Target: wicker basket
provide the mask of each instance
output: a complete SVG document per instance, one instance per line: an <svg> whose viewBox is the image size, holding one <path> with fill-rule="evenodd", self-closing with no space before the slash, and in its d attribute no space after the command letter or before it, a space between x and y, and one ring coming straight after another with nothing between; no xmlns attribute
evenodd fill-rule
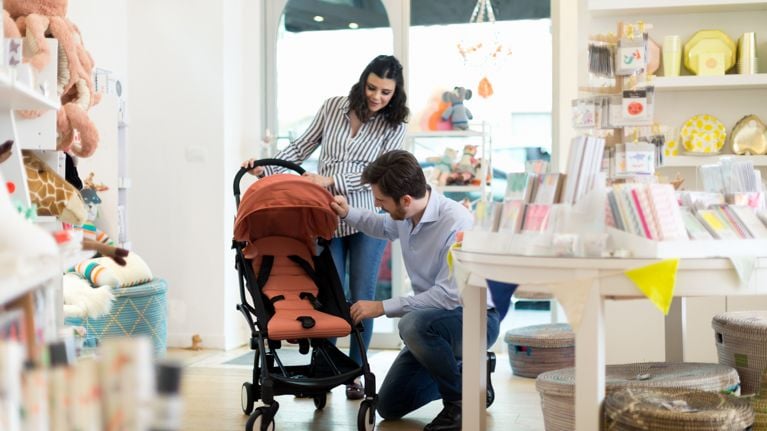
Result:
<svg viewBox="0 0 767 431"><path fill-rule="evenodd" d="M569 324L546 324L523 327L511 330L507 332L504 339L508 346L509 360L513 374L524 377L534 378L544 372L574 366L575 356L574 346L575 342L575 337Z"/></svg>
<svg viewBox="0 0 767 431"><path fill-rule="evenodd" d="M533 300L542 300L540 301L549 300L553 300L554 298L553 294L534 291L519 290L519 289L514 292L514 298L518 299Z"/></svg>
<svg viewBox="0 0 767 431"><path fill-rule="evenodd" d="M162 355L166 352L167 324L167 283L162 279L155 279L148 283L130 287L113 289L115 300L110 314L97 319L69 317L65 319L65 324L73 326L83 326L88 331L84 343L85 347L96 347L102 338L143 335L151 337L156 355Z"/></svg>
<svg viewBox="0 0 767 431"><path fill-rule="evenodd" d="M751 394L757 391L759 387L762 373L767 367L767 311L747 311L745 312L729 312L716 315L711 322L715 332L715 337L718 355L719 363L733 367L738 371L742 385L741 394Z"/></svg>
<svg viewBox="0 0 767 431"><path fill-rule="evenodd" d="M626 388L613 392L605 398L604 405L606 428L611 431L634 431L641 430L664 431L690 430L699 431L741 431L749 429L754 422L754 413L747 400L721 394L696 390L660 388L647 389L637 388Z"/></svg>
<svg viewBox="0 0 767 431"><path fill-rule="evenodd" d="M767 369L762 373L762 377L760 390L756 397L751 399L751 404L754 410L755 416L753 431L767 431Z"/></svg>
<svg viewBox="0 0 767 431"><path fill-rule="evenodd" d="M636 364L607 365L606 370L606 393L609 394L622 388L681 388L715 392L734 388L739 383L738 374L733 368L716 364L690 363L640 363ZM574 367L540 374L536 381L536 388L540 394L545 426L546 431L572 431L575 427L575 411L574 402L575 376Z"/></svg>

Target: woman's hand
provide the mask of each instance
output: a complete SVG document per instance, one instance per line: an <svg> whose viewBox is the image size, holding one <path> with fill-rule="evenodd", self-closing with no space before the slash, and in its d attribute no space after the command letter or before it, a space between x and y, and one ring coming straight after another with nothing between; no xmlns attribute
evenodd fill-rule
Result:
<svg viewBox="0 0 767 431"><path fill-rule="evenodd" d="M302 175L307 178L312 182L324 188L328 188L334 185L334 181L332 177L328 177L322 176L318 174L306 172Z"/></svg>
<svg viewBox="0 0 767 431"><path fill-rule="evenodd" d="M263 176L264 172L264 170L263 166L259 166L254 168L253 165L255 163L256 159L249 159L242 163L241 167L249 169L248 172L252 175L258 176L259 177Z"/></svg>

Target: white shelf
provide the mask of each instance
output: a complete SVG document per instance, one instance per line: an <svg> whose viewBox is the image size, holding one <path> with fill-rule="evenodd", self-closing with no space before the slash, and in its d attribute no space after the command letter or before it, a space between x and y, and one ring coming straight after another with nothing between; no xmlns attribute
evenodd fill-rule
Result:
<svg viewBox="0 0 767 431"><path fill-rule="evenodd" d="M446 186L437 186L436 189L443 193L456 192L482 192L482 185L466 185L460 186L448 185Z"/></svg>
<svg viewBox="0 0 767 431"><path fill-rule="evenodd" d="M16 81L10 74L3 70L0 70L0 109L8 110L11 109L37 110L59 109L59 104L50 100L41 93L35 91L31 88Z"/></svg>
<svg viewBox="0 0 767 431"><path fill-rule="evenodd" d="M33 271L29 277L22 277L15 276L3 279L0 279L0 304L4 304L28 292L36 289L44 283L55 277L60 275L60 269L53 265L41 265L38 271Z"/></svg>
<svg viewBox="0 0 767 431"><path fill-rule="evenodd" d="M724 12L758 10L767 10L767 1L759 0L625 0L621 1L613 0L588 0L588 8L591 13L599 15L644 14L661 14L713 12Z"/></svg>
<svg viewBox="0 0 767 431"><path fill-rule="evenodd" d="M462 137L481 137L485 134L481 131L469 130L464 131L462 130L450 130L448 131L420 131L408 132L407 136L413 138L419 138Z"/></svg>
<svg viewBox="0 0 767 431"><path fill-rule="evenodd" d="M735 75L713 76L690 76L668 77L657 77L653 80L656 90L661 91L689 91L712 90L738 90L761 89L767 89L767 75L766 73L751 75Z"/></svg>
<svg viewBox="0 0 767 431"><path fill-rule="evenodd" d="M663 163L659 168L678 167L698 167L705 164L710 164L718 162L722 158L726 157L735 158L738 160L750 160L755 167L763 166L767 166L767 156L763 155L753 156L726 154L716 154L718 155L704 156L688 156L684 155L668 157L664 158Z"/></svg>

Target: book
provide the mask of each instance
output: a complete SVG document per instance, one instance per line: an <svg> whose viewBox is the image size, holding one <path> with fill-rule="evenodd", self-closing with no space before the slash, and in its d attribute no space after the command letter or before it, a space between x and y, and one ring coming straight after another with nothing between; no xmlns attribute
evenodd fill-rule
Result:
<svg viewBox="0 0 767 431"><path fill-rule="evenodd" d="M650 209L654 217L659 238L662 240L685 240L689 239L688 233L676 198L674 189L671 184L649 184L646 189Z"/></svg>
<svg viewBox="0 0 767 431"><path fill-rule="evenodd" d="M701 221L704 226L712 235L715 239L738 239L739 235L726 219L723 219L719 212L715 209L700 209L695 212L697 218Z"/></svg>
<svg viewBox="0 0 767 431"><path fill-rule="evenodd" d="M546 231L551 210L551 205L545 204L528 204L525 211L524 220L522 230L525 231L541 232Z"/></svg>
<svg viewBox="0 0 767 431"><path fill-rule="evenodd" d="M694 240L712 240L714 238L709 231L695 215L691 209L683 206L680 210L681 217L686 230L690 238Z"/></svg>
<svg viewBox="0 0 767 431"><path fill-rule="evenodd" d="M746 228L753 238L762 239L767 238L767 227L764 223L758 216L756 211L752 208L745 206L729 205L728 208L740 221L745 228Z"/></svg>
<svg viewBox="0 0 767 431"><path fill-rule="evenodd" d="M563 175L556 173L539 175L536 179L535 194L532 202L538 204L553 204L558 202L560 197L562 186Z"/></svg>
<svg viewBox="0 0 767 431"><path fill-rule="evenodd" d="M521 200L524 202L530 202L532 195L534 191L536 175L524 172L513 172L507 174L507 186L505 194L505 200Z"/></svg>
<svg viewBox="0 0 767 431"><path fill-rule="evenodd" d="M507 232L516 233L520 232L525 212L525 202L519 199L514 200L509 200L503 203L503 208L501 216L501 219L498 230L502 232Z"/></svg>

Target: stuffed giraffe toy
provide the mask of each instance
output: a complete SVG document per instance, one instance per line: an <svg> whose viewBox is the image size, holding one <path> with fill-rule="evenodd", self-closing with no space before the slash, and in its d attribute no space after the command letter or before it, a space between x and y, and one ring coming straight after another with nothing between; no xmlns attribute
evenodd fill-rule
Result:
<svg viewBox="0 0 767 431"><path fill-rule="evenodd" d="M55 216L63 222L76 225L85 223L87 216L87 210L83 199L78 190L70 184L53 170L48 164L41 160L31 152L24 150L23 156L31 202L37 206L37 214L41 216Z"/></svg>

